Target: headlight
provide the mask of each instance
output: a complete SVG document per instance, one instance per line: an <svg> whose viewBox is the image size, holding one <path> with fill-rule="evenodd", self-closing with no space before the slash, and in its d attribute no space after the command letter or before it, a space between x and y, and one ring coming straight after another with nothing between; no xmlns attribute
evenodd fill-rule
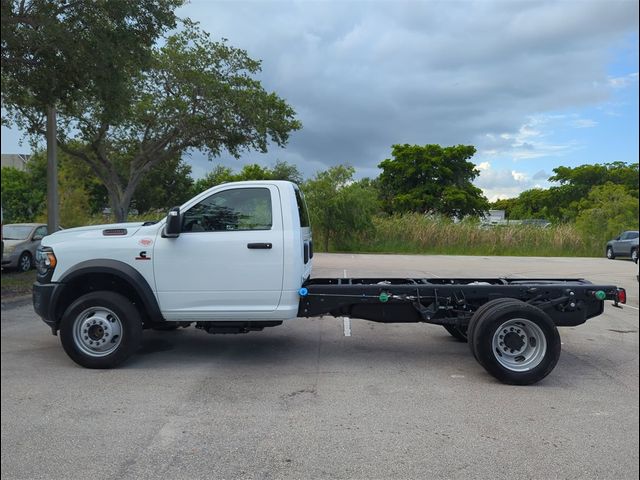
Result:
<svg viewBox="0 0 640 480"><path fill-rule="evenodd" d="M39 275L44 276L55 268L57 261L55 255L50 247L39 247L36 252L36 265L37 271Z"/></svg>

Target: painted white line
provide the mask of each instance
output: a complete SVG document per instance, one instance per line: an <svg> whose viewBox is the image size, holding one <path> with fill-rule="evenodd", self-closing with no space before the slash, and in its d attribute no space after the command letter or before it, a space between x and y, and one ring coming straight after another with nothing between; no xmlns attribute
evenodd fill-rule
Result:
<svg viewBox="0 0 640 480"><path fill-rule="evenodd" d="M349 317L343 317L343 332L345 337L350 337L351 335L351 322ZM344 278L347 278L347 271L345 268L343 271Z"/></svg>
<svg viewBox="0 0 640 480"><path fill-rule="evenodd" d="M349 317L343 317L343 326L344 336L346 337L350 337L351 335L351 322Z"/></svg>

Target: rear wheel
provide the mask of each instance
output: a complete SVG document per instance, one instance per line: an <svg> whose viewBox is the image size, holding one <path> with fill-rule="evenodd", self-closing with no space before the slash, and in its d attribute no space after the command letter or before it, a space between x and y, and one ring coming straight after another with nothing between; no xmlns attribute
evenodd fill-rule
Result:
<svg viewBox="0 0 640 480"><path fill-rule="evenodd" d="M451 335L458 340L463 342L467 342L467 328L455 326L456 325L442 325L447 331Z"/></svg>
<svg viewBox="0 0 640 480"><path fill-rule="evenodd" d="M607 258L611 260L615 259L615 255L613 250L612 247L608 246L606 250L606 254Z"/></svg>
<svg viewBox="0 0 640 480"><path fill-rule="evenodd" d="M497 298L499 299L494 299L487 302L482 305L476 310L469 323L467 331L467 339L471 339L476 326L481 318L485 315L486 312L495 306L498 305L510 302L517 302L518 300L511 298ZM474 349L472 342L469 342L469 346L474 357L477 361L481 363Z"/></svg>
<svg viewBox="0 0 640 480"><path fill-rule="evenodd" d="M98 291L81 296L68 307L63 316L60 326L60 336L62 345L65 351L73 361L82 366L88 368L102 369L115 367L129 358L140 346L142 334L142 324L140 316L134 305L125 296L109 291Z"/></svg>
<svg viewBox="0 0 640 480"><path fill-rule="evenodd" d="M470 342L479 362L492 376L505 383L519 385L533 384L545 378L554 368L559 358L561 349L560 337L553 321L544 311L516 299L511 301L493 305L480 317L475 325Z"/></svg>

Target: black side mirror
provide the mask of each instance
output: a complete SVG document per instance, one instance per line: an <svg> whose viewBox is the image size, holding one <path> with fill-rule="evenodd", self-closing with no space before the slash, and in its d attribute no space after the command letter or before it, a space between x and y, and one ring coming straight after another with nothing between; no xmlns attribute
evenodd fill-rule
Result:
<svg viewBox="0 0 640 480"><path fill-rule="evenodd" d="M173 207L169 212L167 218L166 224L164 228L163 237L174 238L178 237L180 233L181 229L181 222L180 207Z"/></svg>

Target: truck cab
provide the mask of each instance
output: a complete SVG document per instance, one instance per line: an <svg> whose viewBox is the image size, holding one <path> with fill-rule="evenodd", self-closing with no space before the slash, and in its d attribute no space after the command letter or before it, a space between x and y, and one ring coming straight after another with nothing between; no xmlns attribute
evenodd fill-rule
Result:
<svg viewBox="0 0 640 480"><path fill-rule="evenodd" d="M176 327L194 322L203 329L220 327L227 330L248 331L278 324L297 315L300 287L311 276L313 245L308 212L303 195L294 183L283 181L249 181L218 185L198 195L170 212L167 217L156 223L128 223L80 227L57 232L44 238L37 254L38 277L33 289L34 309L51 328L54 334L65 327L64 319L80 299L95 292L110 292L118 295L120 303L131 302L144 328ZM117 317L113 309L105 308L105 316ZM92 353L92 344L88 342L85 353Z"/></svg>

